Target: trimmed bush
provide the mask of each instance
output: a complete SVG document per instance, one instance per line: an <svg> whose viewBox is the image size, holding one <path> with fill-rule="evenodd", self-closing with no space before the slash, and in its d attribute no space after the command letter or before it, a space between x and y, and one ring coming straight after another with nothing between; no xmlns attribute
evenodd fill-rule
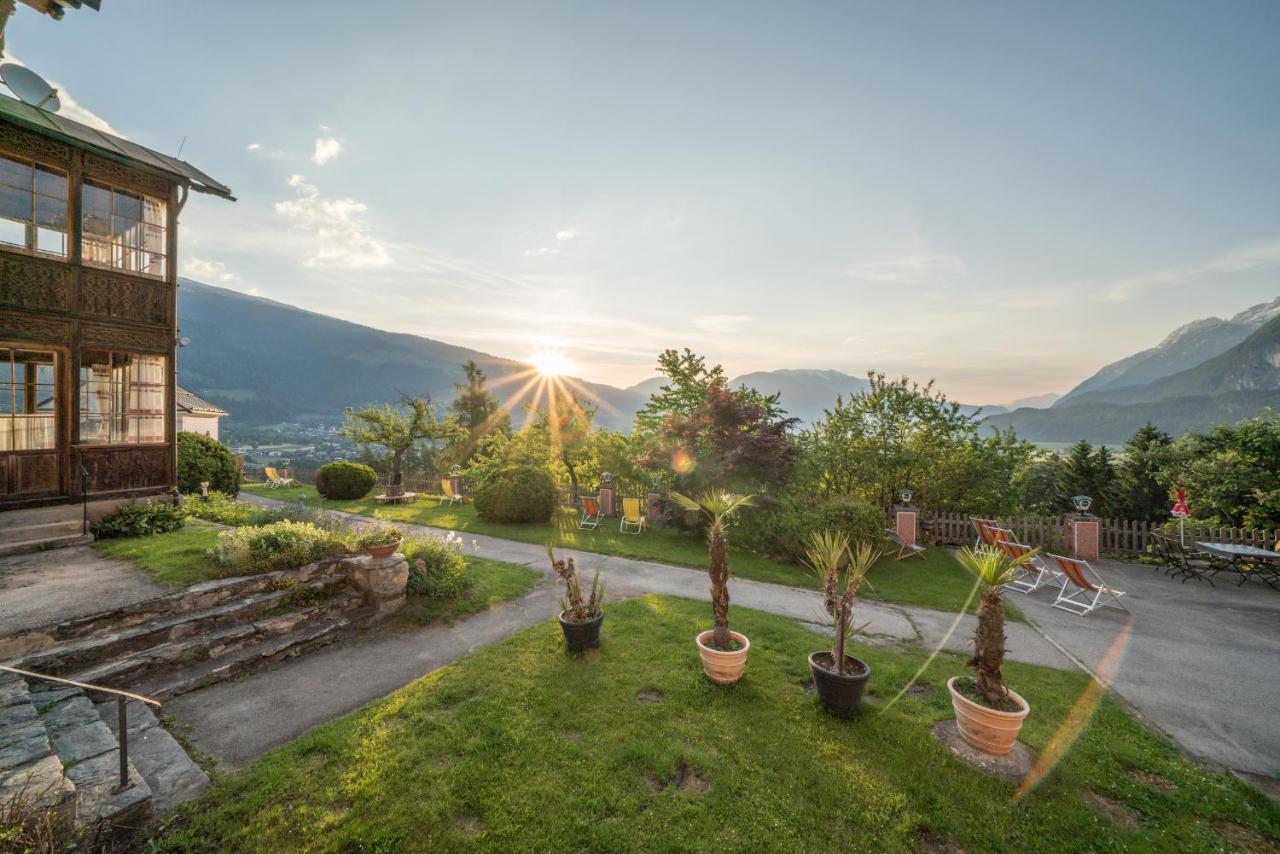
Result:
<svg viewBox="0 0 1280 854"><path fill-rule="evenodd" d="M478 515L484 520L494 522L547 523L553 516L556 505L556 491L554 481L546 468L532 465L517 465L503 468L482 484L475 497L475 504Z"/></svg>
<svg viewBox="0 0 1280 854"><path fill-rule="evenodd" d="M172 532L184 526L185 520L183 513L167 502L161 501L150 501L142 502L130 501L120 506L115 513L91 526L92 533L99 539L142 536Z"/></svg>
<svg viewBox="0 0 1280 854"><path fill-rule="evenodd" d="M307 522L279 521L267 525L242 527L222 532L211 552L214 559L224 569L241 574L252 574L299 567L324 558L341 554L349 550L342 536Z"/></svg>
<svg viewBox="0 0 1280 854"><path fill-rule="evenodd" d="M371 467L362 464L343 461L334 461L326 464L319 469L316 476L315 485L320 495L326 499L351 500L363 498L373 487L377 480L377 474Z"/></svg>
<svg viewBox="0 0 1280 854"><path fill-rule="evenodd" d="M782 500L772 501L742 515L738 524L737 543L767 557L784 562L801 563L805 557L805 544L813 531L831 530L848 536L852 542L881 543L887 523L884 513L864 500L847 496L838 496L824 499L800 500L788 496Z"/></svg>
<svg viewBox="0 0 1280 854"><path fill-rule="evenodd" d="M462 552L462 538L454 532L438 538L417 538L403 542L402 551L410 562L408 592L434 599L457 599L469 593L474 586L474 581L466 575L467 562Z"/></svg>
<svg viewBox="0 0 1280 854"><path fill-rule="evenodd" d="M234 455L227 446L216 440L202 434L179 431L177 439L178 451L178 463L177 478L179 491L185 494L199 493L201 481L209 481L209 489L233 495L239 494L241 482L241 474Z"/></svg>

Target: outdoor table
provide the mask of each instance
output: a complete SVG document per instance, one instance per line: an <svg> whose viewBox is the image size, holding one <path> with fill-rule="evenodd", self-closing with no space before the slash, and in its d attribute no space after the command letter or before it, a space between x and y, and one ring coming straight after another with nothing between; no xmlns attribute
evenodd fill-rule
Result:
<svg viewBox="0 0 1280 854"><path fill-rule="evenodd" d="M1280 580L1280 553L1252 546L1236 544L1204 542L1195 542L1196 546L1213 555L1223 558L1241 576L1240 585L1252 575L1260 578L1271 587L1275 588L1277 580Z"/></svg>
<svg viewBox="0 0 1280 854"><path fill-rule="evenodd" d="M404 502L413 502L416 498L417 492L405 492L398 495L382 494L375 496L375 501L388 504Z"/></svg>

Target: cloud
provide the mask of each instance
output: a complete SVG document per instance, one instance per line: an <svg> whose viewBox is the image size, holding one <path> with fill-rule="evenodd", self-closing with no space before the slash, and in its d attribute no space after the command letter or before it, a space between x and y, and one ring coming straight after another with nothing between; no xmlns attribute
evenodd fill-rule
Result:
<svg viewBox="0 0 1280 854"><path fill-rule="evenodd" d="M1177 286L1207 275L1240 273L1280 266L1280 236L1233 248L1202 262L1179 267L1145 271L1115 280L1103 286L1099 293L1102 300L1108 302L1125 302L1141 297L1148 291Z"/></svg>
<svg viewBox="0 0 1280 854"><path fill-rule="evenodd" d="M871 283L908 285L921 284L947 278L964 277L967 273L965 262L958 256L947 254L917 254L887 260L855 263L845 268L844 273L852 278Z"/></svg>
<svg viewBox="0 0 1280 854"><path fill-rule="evenodd" d="M318 187L307 182L303 176L295 174L287 181L296 193L298 198L275 203L274 208L277 216L294 223L296 227L312 235L312 251L305 263L312 267L330 265L352 268L377 267L387 265L391 259L385 245L374 238L361 217L368 209L366 204L352 198L324 198Z"/></svg>
<svg viewBox="0 0 1280 854"><path fill-rule="evenodd" d="M250 152L258 152L261 148L261 144L256 142L252 142L246 146L246 150Z"/></svg>
<svg viewBox="0 0 1280 854"><path fill-rule="evenodd" d="M731 314L701 315L694 320L695 326L703 332L715 334L729 334L740 331L743 327L753 322L755 318L749 315Z"/></svg>
<svg viewBox="0 0 1280 854"><path fill-rule="evenodd" d="M188 257L183 265L183 271L185 275L206 282L226 283L234 281L237 277L234 273L228 271L222 262L212 261L196 257Z"/></svg>
<svg viewBox="0 0 1280 854"><path fill-rule="evenodd" d="M577 228L568 228L557 232L555 237L558 242L566 242L575 239L578 234Z"/></svg>
<svg viewBox="0 0 1280 854"><path fill-rule="evenodd" d="M78 122L100 131L122 138L127 138L121 133L112 127L107 121L79 103L74 98L66 88L56 81L48 80L49 85L58 91L58 95L61 105L58 115ZM4 60L25 67L24 63L10 52L6 52Z"/></svg>
<svg viewBox="0 0 1280 854"><path fill-rule="evenodd" d="M334 159L341 153L341 144L338 139L331 137L316 138L314 150L311 160L317 165L322 166Z"/></svg>
<svg viewBox="0 0 1280 854"><path fill-rule="evenodd" d="M579 235L578 228L570 227L555 232L555 245L543 246L525 250L523 254L528 257L544 257L557 255L561 252L563 245L576 239Z"/></svg>

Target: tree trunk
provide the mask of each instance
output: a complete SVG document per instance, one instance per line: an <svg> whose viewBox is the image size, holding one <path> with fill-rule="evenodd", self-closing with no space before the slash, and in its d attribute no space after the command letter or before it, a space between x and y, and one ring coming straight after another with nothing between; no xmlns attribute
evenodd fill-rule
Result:
<svg viewBox="0 0 1280 854"><path fill-rule="evenodd" d="M571 482L571 494L573 502L577 502L579 497L579 482L576 475L575 467L571 464L568 453L562 450L562 461L566 468Z"/></svg>
<svg viewBox="0 0 1280 854"><path fill-rule="evenodd" d="M979 692L989 704L997 705L1007 699L1008 695L1002 677L1002 667L1005 648L1004 617L999 590L987 590L982 593L978 610L978 624L974 636L975 654L969 663L976 668L976 678Z"/></svg>
<svg viewBox="0 0 1280 854"><path fill-rule="evenodd" d="M848 606L841 602L835 615L835 641L833 651L837 673L843 675L845 671L845 643L849 614Z"/></svg>
<svg viewBox="0 0 1280 854"><path fill-rule="evenodd" d="M729 570L727 554L727 540L723 531L718 524L713 524L708 532L710 593L714 616L714 630L711 644L726 650L731 642L728 620L729 596L727 585Z"/></svg>
<svg viewBox="0 0 1280 854"><path fill-rule="evenodd" d="M391 486L400 486L402 483L402 461L405 451L403 450L397 450L393 451L391 480Z"/></svg>

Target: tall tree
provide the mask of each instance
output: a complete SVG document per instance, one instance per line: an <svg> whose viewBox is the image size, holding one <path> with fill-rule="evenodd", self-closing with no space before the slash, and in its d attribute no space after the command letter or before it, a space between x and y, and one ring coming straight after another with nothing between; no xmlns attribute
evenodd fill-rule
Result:
<svg viewBox="0 0 1280 854"><path fill-rule="evenodd" d="M503 410L497 397L487 386L487 378L482 368L473 360L469 360L464 364L465 382L454 384L456 394L448 409L462 429L466 431L467 441L464 452L458 462L465 463L473 455L481 440L491 432L498 431L509 434L511 430L509 414Z"/></svg>
<svg viewBox="0 0 1280 854"><path fill-rule="evenodd" d="M1124 518L1157 522L1168 519L1170 506L1169 489L1158 480L1159 469L1165 464L1172 445L1172 436L1158 429L1149 422L1136 431L1126 443L1119 469L1117 493L1120 514Z"/></svg>
<svg viewBox="0 0 1280 854"><path fill-rule="evenodd" d="M406 454L422 440L445 441L457 438L461 431L453 417L440 422L429 398L405 395L397 407L370 405L358 410L348 406L344 413L346 421L340 432L353 443L365 447L381 447L391 455L390 471L392 487L400 487L403 482L403 462Z"/></svg>

